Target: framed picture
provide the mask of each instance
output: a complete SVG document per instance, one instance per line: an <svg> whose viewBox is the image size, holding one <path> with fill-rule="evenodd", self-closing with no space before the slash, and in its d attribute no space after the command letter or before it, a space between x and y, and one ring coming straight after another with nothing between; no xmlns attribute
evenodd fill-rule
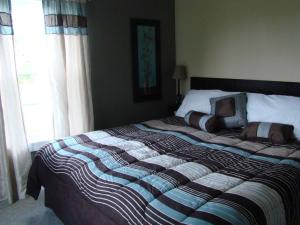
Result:
<svg viewBox="0 0 300 225"><path fill-rule="evenodd" d="M135 19L131 19L132 52L133 72L133 94L134 102L139 102L160 99L161 97L161 67L160 44L160 22L156 20Z"/></svg>

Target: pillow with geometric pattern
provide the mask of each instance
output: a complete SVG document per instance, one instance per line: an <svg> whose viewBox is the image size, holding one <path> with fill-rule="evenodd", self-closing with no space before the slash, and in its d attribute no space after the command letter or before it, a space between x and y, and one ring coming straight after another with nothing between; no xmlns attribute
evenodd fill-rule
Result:
<svg viewBox="0 0 300 225"><path fill-rule="evenodd" d="M247 97L246 93L239 93L241 94L236 94L232 95L213 98L210 99L211 107L211 114L220 117L220 119L222 123L224 128L236 128L245 126L247 123Z"/></svg>
<svg viewBox="0 0 300 225"><path fill-rule="evenodd" d="M295 139L294 134L294 127L291 125L275 123L255 122L250 122L244 129L241 135L241 138L245 140L256 141L266 141L270 142L274 144L287 144L287 143L292 141Z"/></svg>
<svg viewBox="0 0 300 225"><path fill-rule="evenodd" d="M210 133L214 133L219 131L222 127L221 123L218 117L217 117L213 115L209 115L201 112L191 111L185 115L184 120L186 124L187 125L197 129L199 129Z"/></svg>

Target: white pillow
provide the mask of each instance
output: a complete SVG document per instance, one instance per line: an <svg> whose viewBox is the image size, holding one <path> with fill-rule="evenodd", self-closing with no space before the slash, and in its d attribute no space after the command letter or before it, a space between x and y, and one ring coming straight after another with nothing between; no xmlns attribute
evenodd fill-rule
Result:
<svg viewBox="0 0 300 225"><path fill-rule="evenodd" d="M212 113L211 112L210 98L219 97L223 96L230 95L237 92L226 92L219 90L190 90L186 95L181 105L177 111L176 116L180 117L184 117L186 114L192 110L208 114Z"/></svg>
<svg viewBox="0 0 300 225"><path fill-rule="evenodd" d="M300 97L295 97L279 95L267 95L252 93L247 93L248 98L247 109L247 116L248 122L267 122L287 124L294 126L294 133L297 139L300 140Z"/></svg>

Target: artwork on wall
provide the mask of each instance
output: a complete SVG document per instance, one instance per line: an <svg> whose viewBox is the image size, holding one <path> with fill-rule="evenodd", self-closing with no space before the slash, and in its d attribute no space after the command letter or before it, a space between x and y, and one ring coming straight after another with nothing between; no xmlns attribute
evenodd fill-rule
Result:
<svg viewBox="0 0 300 225"><path fill-rule="evenodd" d="M134 102L140 102L144 101L160 99L161 97L161 83L160 40L160 22L156 20L135 19L131 19L132 50L133 74L133 96Z"/></svg>

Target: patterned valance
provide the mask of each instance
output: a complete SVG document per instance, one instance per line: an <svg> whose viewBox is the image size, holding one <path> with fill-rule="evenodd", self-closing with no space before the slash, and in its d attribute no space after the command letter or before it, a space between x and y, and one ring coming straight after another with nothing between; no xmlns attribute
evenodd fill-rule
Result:
<svg viewBox="0 0 300 225"><path fill-rule="evenodd" d="M11 5L9 0L0 0L0 34L5 35L12 35L13 33L12 23L11 12Z"/></svg>
<svg viewBox="0 0 300 225"><path fill-rule="evenodd" d="M49 34L55 34L76 35L87 35L87 27L86 6L85 1L81 0L43 0L43 7L45 19L46 33Z"/></svg>

